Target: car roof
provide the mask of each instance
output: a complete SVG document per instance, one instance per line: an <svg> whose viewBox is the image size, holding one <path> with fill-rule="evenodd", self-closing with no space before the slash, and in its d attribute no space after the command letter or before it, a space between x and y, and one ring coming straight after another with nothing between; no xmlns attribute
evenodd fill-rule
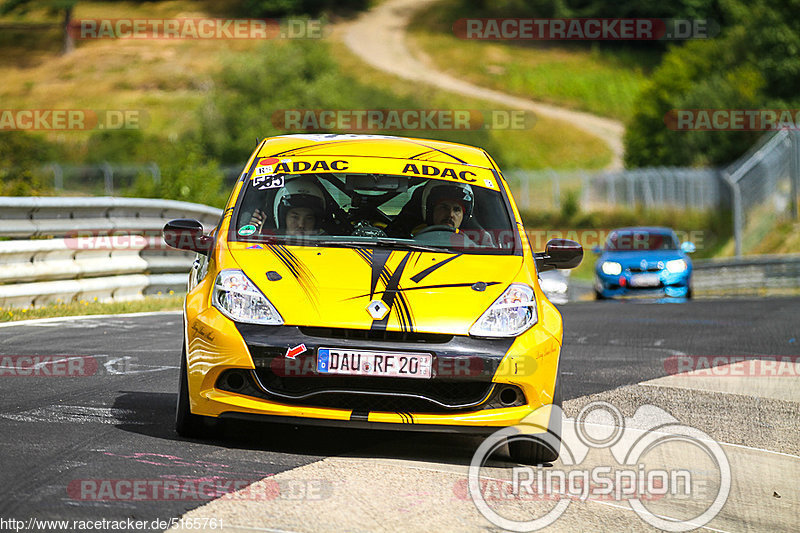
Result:
<svg viewBox="0 0 800 533"><path fill-rule="evenodd" d="M323 134L313 135L297 134L268 138L259 152L258 157L325 156L344 157L349 156L385 158L467 165L493 170L495 165L484 149L461 144L443 141L405 137L374 135L359 135L349 134L345 135Z"/></svg>

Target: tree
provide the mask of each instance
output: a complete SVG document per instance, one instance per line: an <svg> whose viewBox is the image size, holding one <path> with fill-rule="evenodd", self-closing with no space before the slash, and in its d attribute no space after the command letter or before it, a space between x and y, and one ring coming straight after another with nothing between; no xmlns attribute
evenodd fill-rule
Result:
<svg viewBox="0 0 800 533"><path fill-rule="evenodd" d="M63 13L62 23L63 33L63 54L67 54L74 50L75 45L70 28L72 17L72 13L77 0L47 0L36 2L37 7L45 7L49 12L54 14ZM0 5L0 15L5 15L15 11L21 13L27 12L30 8L33 0L7 0Z"/></svg>

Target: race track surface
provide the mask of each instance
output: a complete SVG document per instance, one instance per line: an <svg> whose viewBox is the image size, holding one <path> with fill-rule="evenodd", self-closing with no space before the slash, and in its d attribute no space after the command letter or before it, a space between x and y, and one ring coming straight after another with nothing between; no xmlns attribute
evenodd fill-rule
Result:
<svg viewBox="0 0 800 533"><path fill-rule="evenodd" d="M172 519L194 509L188 516L226 517L226 530L379 530L492 529L480 515L454 520L440 504L441 523L417 517L414 505L423 510L426 504L387 496L400 480L415 480L417 487L438 483L435 476L462 472L480 441L471 437L265 425L235 424L214 440L201 441L178 438L173 429L181 338L181 314L161 313L149 315L50 320L0 326L2 398L0 402L0 492L0 517L5 519L136 520ZM572 416L592 398L611 402L630 417L640 404L658 405L684 423L700 428L713 438L760 457L778 457L774 495L764 485L766 512L723 512L721 531L790 530L799 522L798 489L784 488L782 478L798 479L798 378L776 377L759 393L733 380L676 382L667 360L678 355L775 357L800 355L800 298L761 300L711 300L672 304L644 302L595 302L562 305L565 327L562 373L566 416ZM178 499L138 497L103 498L101 481L144 480L158 484L167 480L245 484L266 478L276 480L279 492L269 501L212 502L203 495ZM642 529L645 525L633 515L602 505L600 513L577 509L556 523L556 529L596 530L601 524L615 529ZM6 367L22 356L51 356L49 366L61 356L85 356L82 374L65 377L48 375L22 376ZM734 473L757 460L752 457L732 460ZM452 503L470 510L470 500ZM416 499L434 498L423 490ZM344 493L336 480L349 483ZM310 504L309 499L324 502L324 506ZM453 495L452 482L444 492ZM355 513L351 505L366 507Z"/></svg>

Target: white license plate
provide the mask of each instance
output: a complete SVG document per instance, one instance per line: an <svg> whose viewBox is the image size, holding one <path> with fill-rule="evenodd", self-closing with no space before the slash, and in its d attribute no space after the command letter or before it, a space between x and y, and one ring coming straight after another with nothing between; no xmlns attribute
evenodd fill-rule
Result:
<svg viewBox="0 0 800 533"><path fill-rule="evenodd" d="M631 276L630 285L634 287L655 287L659 286L661 282L659 274L637 274Z"/></svg>
<svg viewBox="0 0 800 533"><path fill-rule="evenodd" d="M371 376L418 378L426 379L431 377L432 355L416 353L394 353L328 348L319 348L317 356L317 372L325 374L337 374Z"/></svg>

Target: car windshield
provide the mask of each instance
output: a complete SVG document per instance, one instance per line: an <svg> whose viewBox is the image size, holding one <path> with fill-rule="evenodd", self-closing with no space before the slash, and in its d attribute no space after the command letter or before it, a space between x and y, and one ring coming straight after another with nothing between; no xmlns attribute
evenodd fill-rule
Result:
<svg viewBox="0 0 800 533"><path fill-rule="evenodd" d="M676 236L672 233L658 232L651 232L644 230L633 230L629 231L621 231L613 232L609 237L606 245L606 249L612 251L637 251L660 250L678 250L678 244Z"/></svg>
<svg viewBox="0 0 800 533"><path fill-rule="evenodd" d="M502 195L499 191L458 181L395 175L360 173L314 173L310 174L290 174L254 175L247 179L240 195L229 239L239 241L264 241L303 246L379 247L428 251L449 251L461 253L512 254L519 246L519 239Z"/></svg>

